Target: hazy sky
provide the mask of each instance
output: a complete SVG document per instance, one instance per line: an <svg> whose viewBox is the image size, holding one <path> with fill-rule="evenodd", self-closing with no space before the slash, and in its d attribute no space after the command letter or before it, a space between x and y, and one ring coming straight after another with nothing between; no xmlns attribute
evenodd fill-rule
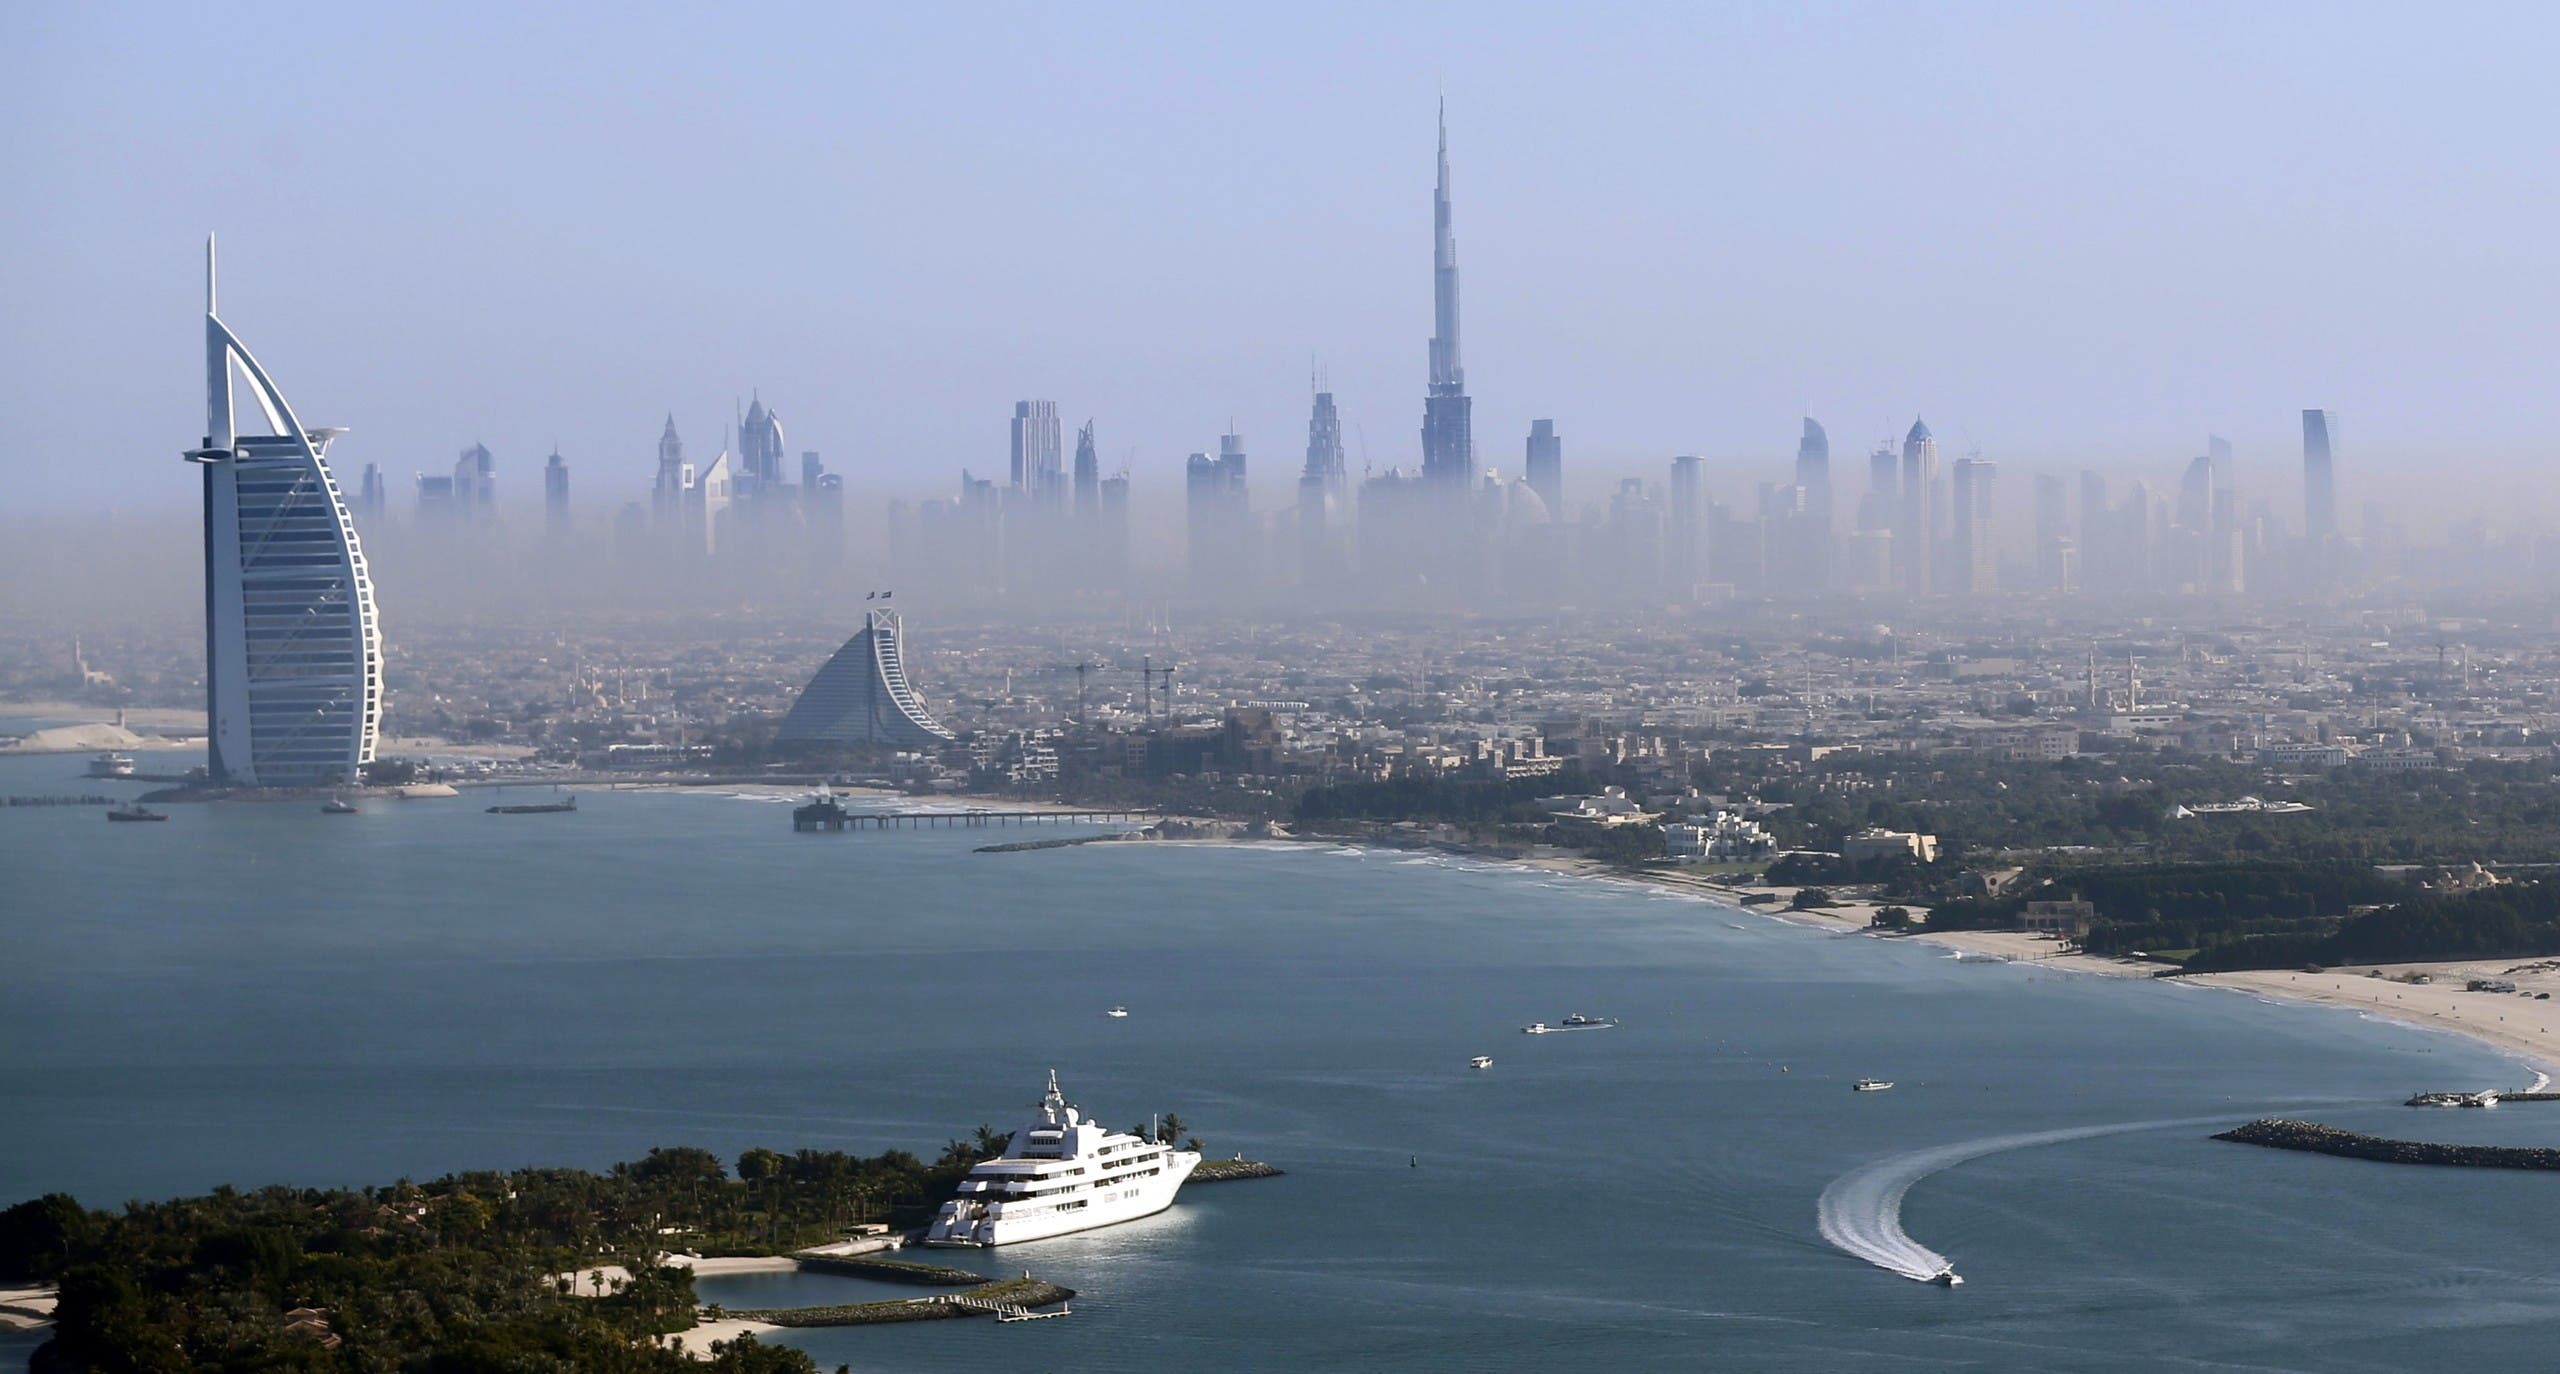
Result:
<svg viewBox="0 0 2560 1374"><path fill-rule="evenodd" d="M0 7L0 409L11 429L0 505L180 511L196 491L177 455L200 431L200 238L222 233L225 313L311 423L352 425L338 464L443 470L475 438L496 449L506 500L537 500L539 458L558 440L589 512L642 495L665 413L706 453L751 387L857 485L942 489L962 465L1001 473L1011 401L1051 396L1150 492L1178 487L1180 458L1236 423L1253 453L1256 504L1283 505L1303 451L1310 357L1329 370L1358 463L1415 464L1428 332L1433 100L1448 98L1470 382L1481 462L1514 471L1530 419L1555 416L1574 472L1657 464L1678 451L1781 468L1804 413L1828 423L1838 464L1925 412L1951 457L1973 442L2009 469L2143 461L2169 475L2215 429L2235 439L2246 481L2292 493L2302 406L2338 408L2346 503L2368 471L2540 460L2560 432L2560 290L2549 56L2560 49L2560 7L2273 5L1062 6L1053 8L742 6L733 18L618 4L396 7L24 4Z"/></svg>

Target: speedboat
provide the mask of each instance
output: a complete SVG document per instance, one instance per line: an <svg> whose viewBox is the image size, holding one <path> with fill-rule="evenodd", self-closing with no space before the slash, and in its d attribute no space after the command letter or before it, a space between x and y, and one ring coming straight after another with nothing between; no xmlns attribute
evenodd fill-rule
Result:
<svg viewBox="0 0 2560 1374"><path fill-rule="evenodd" d="M128 807L109 810L106 814L110 822L164 822L169 818L167 814L154 810L137 802Z"/></svg>
<svg viewBox="0 0 2560 1374"><path fill-rule="evenodd" d="M338 815L358 814L359 808L341 797L333 797L321 806L320 811L325 814Z"/></svg>
<svg viewBox="0 0 2560 1374"><path fill-rule="evenodd" d="M1108 1018L1115 1019L1124 1019L1128 1017L1129 1013L1125 1006L1116 1006L1105 1013Z"/></svg>
<svg viewBox="0 0 2560 1374"><path fill-rule="evenodd" d="M1933 1285L1950 1288L1961 1285L1964 1281L1953 1269L1950 1264L1929 1277L1926 1282Z"/></svg>
<svg viewBox="0 0 2560 1374"><path fill-rule="evenodd" d="M1537 1035L1552 1033L1558 1028L1548 1026L1544 1021L1538 1021L1522 1028L1523 1033Z"/></svg>
<svg viewBox="0 0 2560 1374"><path fill-rule="evenodd" d="M1474 1057L1469 1061L1471 1066L1479 1070L1489 1068L1493 1062L1490 1056L1479 1055Z"/></svg>
<svg viewBox="0 0 2560 1374"><path fill-rule="evenodd" d="M1895 1085L1892 1081L1862 1078L1853 1083L1853 1092L1878 1092L1892 1089Z"/></svg>
<svg viewBox="0 0 2560 1374"><path fill-rule="evenodd" d="M1571 1030L1605 1028L1612 1028L1617 1024L1614 1019L1589 1017L1578 1013L1566 1015L1558 1029Z"/></svg>

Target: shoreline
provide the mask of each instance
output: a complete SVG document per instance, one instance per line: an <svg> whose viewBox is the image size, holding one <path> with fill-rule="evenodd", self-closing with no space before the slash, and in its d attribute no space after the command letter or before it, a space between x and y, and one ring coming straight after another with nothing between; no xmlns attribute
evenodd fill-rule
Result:
<svg viewBox="0 0 2560 1374"><path fill-rule="evenodd" d="M2178 975L2174 981L2273 1001L2346 1010L2413 1029L2454 1035L2520 1063L2527 1071L2560 1076L2560 959L2509 958L2401 964L2360 964L2328 971L2268 970ZM1485 864L1588 879L1643 884L1705 899L1732 910L1796 926L1845 934L1870 932L1869 920L1886 902L1846 898L1818 911L1787 908L1797 888L1743 888L1718 880L1722 875L1665 870L1624 870L1578 855L1517 857L1424 846L1416 851L1444 853ZM1877 939L1924 939L1969 956L2093 976L2157 981L2165 966L2147 961L2066 952L2057 938L2014 931L1928 931L1923 927L1900 935L1874 934ZM1234 843L1318 843L1372 847L1379 842L1314 836ZM2513 982L2519 993L2474 993L2463 988L2473 978ZM1764 893L1776 901L1745 906L1739 898ZM2434 980L2423 985L2397 981L2418 974Z"/></svg>

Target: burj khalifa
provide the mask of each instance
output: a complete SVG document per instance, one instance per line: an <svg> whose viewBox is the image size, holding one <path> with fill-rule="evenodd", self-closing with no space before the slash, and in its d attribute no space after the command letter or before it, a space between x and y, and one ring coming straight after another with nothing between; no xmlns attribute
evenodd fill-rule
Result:
<svg viewBox="0 0 2560 1374"><path fill-rule="evenodd" d="M1459 282L1452 225L1448 148L1444 105L1440 116L1437 181L1434 198L1434 283L1435 331L1429 346L1430 379L1422 431L1424 479L1438 489L1464 493L1472 484L1474 469L1470 398L1466 394L1460 353Z"/></svg>

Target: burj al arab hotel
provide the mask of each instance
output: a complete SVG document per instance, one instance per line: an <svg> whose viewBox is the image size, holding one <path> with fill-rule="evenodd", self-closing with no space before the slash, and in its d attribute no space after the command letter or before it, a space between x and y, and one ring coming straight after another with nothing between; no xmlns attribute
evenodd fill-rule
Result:
<svg viewBox="0 0 2560 1374"><path fill-rule="evenodd" d="M343 429L305 427L262 367L217 315L214 246L208 238L206 264L207 423L202 443L183 455L202 469L210 781L228 786L301 787L354 783L374 754L383 700L380 638L371 580L351 516L326 463L325 450ZM255 408L245 432L235 412L235 378Z"/></svg>

